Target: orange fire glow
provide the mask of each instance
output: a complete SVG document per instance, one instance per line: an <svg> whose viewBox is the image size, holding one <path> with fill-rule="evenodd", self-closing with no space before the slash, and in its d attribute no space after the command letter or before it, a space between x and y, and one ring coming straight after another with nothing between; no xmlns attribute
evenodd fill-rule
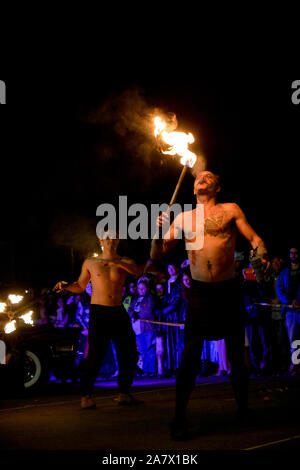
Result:
<svg viewBox="0 0 300 470"><path fill-rule="evenodd" d="M162 149L162 153L172 155L170 156L178 155L182 158L180 161L182 165L186 165L192 168L196 162L197 158L196 154L192 152L187 147L194 142L194 136L190 133L179 132L173 131L169 132L166 130L167 126L166 122L162 118L158 116L154 120L155 128L154 133L155 137L160 137L169 147L169 149L164 151Z"/></svg>

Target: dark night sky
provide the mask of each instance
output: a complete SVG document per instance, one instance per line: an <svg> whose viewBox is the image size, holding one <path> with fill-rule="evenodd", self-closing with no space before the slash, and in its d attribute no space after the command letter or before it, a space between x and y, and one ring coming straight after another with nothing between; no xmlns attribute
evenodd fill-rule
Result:
<svg viewBox="0 0 300 470"><path fill-rule="evenodd" d="M271 252L285 255L289 246L299 244L298 176L300 107L291 103L291 80L263 78L199 79L177 81L120 77L113 79L97 75L53 77L35 74L20 80L2 77L7 83L7 105L0 108L1 128L0 152L1 156L1 282L12 281L50 285L58 279L71 277L70 246L74 246L75 260L74 272L77 276L82 257L95 245L96 207L103 202L117 202L119 195L127 195L129 203L138 202L148 205L152 202L168 202L171 196L181 169L178 161L161 157L155 148L152 137L145 134L133 123L141 112L158 108L176 113L179 125L177 130L192 131L197 141L192 149L197 153L201 151L206 156L208 169L219 172L223 181L220 201L237 202L245 212L252 226L265 241ZM181 189L178 201L182 203L193 203L192 176L188 174ZM128 253L137 255L138 261L147 258L149 242L128 243ZM238 247L249 249L248 244L239 238Z"/></svg>

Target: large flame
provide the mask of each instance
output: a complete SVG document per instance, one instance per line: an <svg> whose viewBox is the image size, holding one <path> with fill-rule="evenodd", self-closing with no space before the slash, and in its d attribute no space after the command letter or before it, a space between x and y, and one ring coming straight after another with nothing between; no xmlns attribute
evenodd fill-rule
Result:
<svg viewBox="0 0 300 470"><path fill-rule="evenodd" d="M22 301L23 300L23 296L19 295L11 294L8 296L8 298L12 304L16 304Z"/></svg>
<svg viewBox="0 0 300 470"><path fill-rule="evenodd" d="M187 134L183 132L175 132L177 131L168 132L166 131L167 124L162 118L157 116L154 120L155 128L154 133L155 137L161 136L159 137L169 146L169 150L162 151L162 153L172 155L172 156L177 155L181 157L180 161L182 165L187 165L191 168L193 167L197 159L196 155L188 149L188 145L194 142L194 137L190 132Z"/></svg>
<svg viewBox="0 0 300 470"><path fill-rule="evenodd" d="M5 333L8 334L16 330L16 320L14 320L10 322L5 325L4 328Z"/></svg>
<svg viewBox="0 0 300 470"><path fill-rule="evenodd" d="M32 317L33 311L30 311L25 314L19 317L24 321L24 323L33 325L34 321L33 323Z"/></svg>

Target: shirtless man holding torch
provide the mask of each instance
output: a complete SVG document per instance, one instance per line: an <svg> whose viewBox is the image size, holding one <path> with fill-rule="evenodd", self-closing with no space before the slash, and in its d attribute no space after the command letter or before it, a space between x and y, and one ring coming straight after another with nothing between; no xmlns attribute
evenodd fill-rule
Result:
<svg viewBox="0 0 300 470"><path fill-rule="evenodd" d="M231 364L231 380L238 409L238 417L242 420L246 417L248 404L248 373L244 360L244 342L245 338L244 311L243 301L239 287L235 279L234 256L236 241L236 228L250 243L257 257L264 258L267 254L265 244L248 223L244 214L238 205L234 203L216 203L217 195L221 188L218 176L209 171L201 171L195 178L194 191L197 201L197 209L191 211L189 220L192 221L194 234L199 235L202 240L201 248L191 249L187 248L192 278L192 285L189 289L185 328L185 345L181 363L176 380L176 400L175 415L171 425L171 438L180 440L186 438L187 430L186 411L189 399L194 387L204 339L211 340L225 339L228 357ZM184 234L186 241L191 231L185 224L186 219L182 217L183 213L177 216L168 231L162 239L152 241L150 258L157 261L177 243L176 234L179 228ZM165 212L157 219L157 226L162 227L169 225L169 217ZM201 208L202 222L199 230L194 230L196 214Z"/></svg>
<svg viewBox="0 0 300 470"><path fill-rule="evenodd" d="M129 317L122 304L122 288L128 273L138 276L142 274L144 267L136 265L131 259L123 258L116 253L120 240L110 235L98 240L103 250L99 257L87 259L83 263L81 273L77 281L69 285L63 281L57 283L53 290L57 292L67 291L78 294L83 293L91 280L92 290L89 323L89 331L88 336L89 348L80 385L82 398L81 405L82 409L95 408L96 404L91 397L95 381L111 340L115 342L119 367L118 384L119 392L118 404L123 405L129 405L138 403L130 394L134 371L137 360L136 341Z"/></svg>

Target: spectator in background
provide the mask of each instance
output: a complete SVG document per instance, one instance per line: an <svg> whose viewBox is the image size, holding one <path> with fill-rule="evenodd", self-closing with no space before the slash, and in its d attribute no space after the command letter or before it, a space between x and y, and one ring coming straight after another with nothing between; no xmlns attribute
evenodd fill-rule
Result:
<svg viewBox="0 0 300 470"><path fill-rule="evenodd" d="M135 282L133 281L132 280L129 284L129 295L134 296L136 294L137 290L137 286Z"/></svg>
<svg viewBox="0 0 300 470"><path fill-rule="evenodd" d="M65 312L65 303L63 298L60 296L57 300L57 304L56 315L50 317L52 322L55 327L65 327L67 323L68 317Z"/></svg>
<svg viewBox="0 0 300 470"><path fill-rule="evenodd" d="M156 334L155 338L156 346L157 374L161 380L166 377L164 364L165 346L165 327L161 325L156 324L155 327ZM155 285L155 321L162 321L162 315L161 313L163 304L164 290L164 285L160 282Z"/></svg>
<svg viewBox="0 0 300 470"><path fill-rule="evenodd" d="M288 267L281 271L277 285L277 292L280 302L285 305L282 310L281 314L285 320L290 344L291 358L295 350L292 343L296 340L299 340L300 336L300 309L296 308L300 306L300 267L299 252L298 248L291 247L289 253L290 263ZM295 364L291 364L290 372L293 375L300 372L300 366Z"/></svg>
<svg viewBox="0 0 300 470"><path fill-rule="evenodd" d="M47 319L47 321L48 323L53 325L53 323L52 318L56 318L57 312L56 313L57 305L57 296L51 293L46 297L45 306L45 312Z"/></svg>
<svg viewBox="0 0 300 470"><path fill-rule="evenodd" d="M153 376L156 374L155 349L153 344L154 340L154 325L140 320L147 320L154 321L154 315L155 303L153 295L149 292L149 285L144 277L139 279L137 285L137 294L134 296L128 309L128 313L132 320L132 326L135 333L138 350L142 357L142 368L144 375Z"/></svg>
<svg viewBox="0 0 300 470"><path fill-rule="evenodd" d="M84 327L84 325L81 325L81 320L83 319L84 315L84 310L83 299L81 295L75 295L77 296L72 295L68 299L66 303L66 312L68 316L67 321L67 326L72 327Z"/></svg>
<svg viewBox="0 0 300 470"><path fill-rule="evenodd" d="M234 259L235 275L236 279L238 279L242 284L243 282L243 268L245 260L245 257L244 252L238 252L236 251L234 255Z"/></svg>
<svg viewBox="0 0 300 470"><path fill-rule="evenodd" d="M280 272L282 271L284 264L284 259L278 256L273 256L271 262L271 269L268 281L265 286L265 300L268 306L264 308L270 311L271 321L271 335L272 357L272 370L273 374L278 374L286 372L289 367L289 341L285 323L281 316L281 312L280 301L277 292L277 288Z"/></svg>
<svg viewBox="0 0 300 470"><path fill-rule="evenodd" d="M249 271L244 270L243 272L245 280L243 287L245 308L247 313L247 319L246 332L249 343L250 356L251 360L251 366L250 375L267 375L271 373L272 367L271 329L271 318L268 311L263 306L259 305L262 301L261 292L254 273L254 279L253 274Z"/></svg>
<svg viewBox="0 0 300 470"><path fill-rule="evenodd" d="M216 375L229 375L231 372L231 366L228 358L225 341L223 338L222 340L220 340L216 341L218 354L219 367Z"/></svg>
<svg viewBox="0 0 300 470"><path fill-rule="evenodd" d="M132 281L131 281L128 286L128 290L126 286L123 287L123 304L126 311L128 312L129 307L131 303L133 296L135 296L136 292L136 283Z"/></svg>
<svg viewBox="0 0 300 470"><path fill-rule="evenodd" d="M228 357L227 353L225 339L220 340L216 341L216 345L218 356L218 360L219 366L216 376L223 376L230 375L231 371L231 366ZM254 275L254 271L252 267L246 268L243 268L245 260L245 256L244 252L235 251L234 256L235 277L242 285L244 280L243 271L245 269L250 273Z"/></svg>
<svg viewBox="0 0 300 470"><path fill-rule="evenodd" d="M179 316L179 323L185 323L186 313L187 304L188 292L191 286L191 275L189 267L189 263L184 262L181 266L182 270L181 277L182 286L181 284L181 296L182 294ZM181 358L184 347L184 327L178 327L178 335L177 339L176 350L178 358L178 368L181 362Z"/></svg>
<svg viewBox="0 0 300 470"><path fill-rule="evenodd" d="M160 318L160 321L171 323L179 323L179 319L181 304L181 296L182 292L181 281L179 274L179 269L175 263L168 263L168 271L169 277L164 288L164 293ZM178 338L178 327L168 326L164 326L163 330L165 334L165 368L169 373L174 374L179 365L179 357L176 349L176 345Z"/></svg>

